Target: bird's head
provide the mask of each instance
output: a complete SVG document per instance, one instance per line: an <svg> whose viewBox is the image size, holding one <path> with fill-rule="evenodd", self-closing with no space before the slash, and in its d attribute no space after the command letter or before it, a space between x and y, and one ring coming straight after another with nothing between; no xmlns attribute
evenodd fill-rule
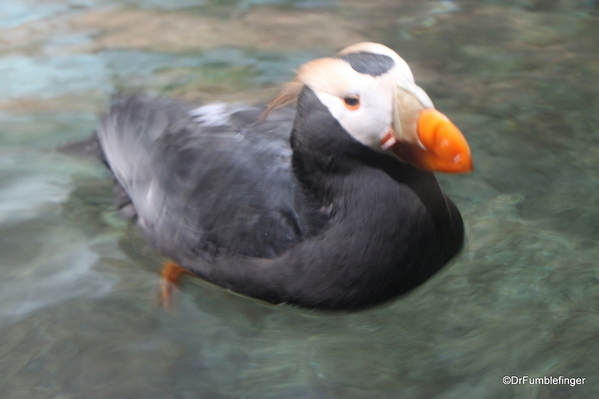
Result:
<svg viewBox="0 0 599 399"><path fill-rule="evenodd" d="M310 61L300 67L294 80L286 86L267 108L265 115L273 109L290 103L296 99L305 87L309 87L342 127L359 142L378 151L390 151L403 160L421 169L451 173L470 172L473 168L469 146L459 129L446 117L435 109L429 97L414 81L413 75L407 63L395 52L384 45L373 43L359 43L343 49L335 58L323 58Z"/></svg>

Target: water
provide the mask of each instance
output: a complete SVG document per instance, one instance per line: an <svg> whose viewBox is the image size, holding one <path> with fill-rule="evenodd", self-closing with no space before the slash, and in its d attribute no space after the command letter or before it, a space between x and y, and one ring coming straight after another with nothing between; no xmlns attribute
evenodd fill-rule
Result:
<svg viewBox="0 0 599 399"><path fill-rule="evenodd" d="M0 390L2 398L503 398L592 398L599 390L599 247L599 19L596 2L567 0L457 1L396 1L237 0L221 1L1 0L0 5ZM463 212L468 232L468 245L458 259L419 289L385 306L354 314L329 314L269 305L234 295L201 281L187 280L176 294L177 308L169 313L157 304L160 260L116 213L111 201L111 178L100 164L55 153L55 146L86 137L95 127L97 113L116 89L139 89L200 101L267 102L300 63L362 40L382 42L398 50L411 65L419 83L464 132L473 150L476 171L466 176L439 176L444 186ZM586 378L584 385L503 384L503 376Z"/></svg>

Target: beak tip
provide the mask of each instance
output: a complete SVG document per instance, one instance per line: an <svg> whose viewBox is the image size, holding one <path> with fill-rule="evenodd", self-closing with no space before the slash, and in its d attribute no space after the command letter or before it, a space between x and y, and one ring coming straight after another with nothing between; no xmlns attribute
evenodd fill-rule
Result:
<svg viewBox="0 0 599 399"><path fill-rule="evenodd" d="M474 170L474 166L473 161L469 153L466 156L462 157L461 162L461 170L458 172L464 173L468 173L473 171Z"/></svg>
<svg viewBox="0 0 599 399"><path fill-rule="evenodd" d="M443 114L433 108L421 111L418 122L418 135L426 150L430 165L427 169L434 171L449 173L465 173L473 171L473 164L469 146L465 138L458 128Z"/></svg>

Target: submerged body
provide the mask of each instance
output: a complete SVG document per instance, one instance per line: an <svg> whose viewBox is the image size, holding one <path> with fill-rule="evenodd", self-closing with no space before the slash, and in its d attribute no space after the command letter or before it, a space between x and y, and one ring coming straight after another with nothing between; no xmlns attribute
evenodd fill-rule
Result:
<svg viewBox="0 0 599 399"><path fill-rule="evenodd" d="M390 153L365 145L363 137L351 134L318 90L306 84L300 89L297 109L281 108L271 112L266 120L260 120L265 107L216 104L198 107L169 99L139 95L115 97L96 134L104 159L123 191L120 207L132 210L141 229L153 245L191 273L234 291L274 303L290 303L312 308L346 309L368 307L397 296L419 285L446 264L462 247L464 234L461 216L454 204L445 196L433 174L409 165Z"/></svg>

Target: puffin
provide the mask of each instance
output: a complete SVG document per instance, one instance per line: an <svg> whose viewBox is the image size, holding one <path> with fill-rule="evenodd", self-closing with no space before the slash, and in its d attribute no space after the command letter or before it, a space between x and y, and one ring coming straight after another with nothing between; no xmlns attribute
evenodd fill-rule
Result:
<svg viewBox="0 0 599 399"><path fill-rule="evenodd" d="M284 303L310 309L349 310L368 308L405 294L430 278L460 252L464 242L464 225L459 210L442 190L433 172L459 173L473 170L469 145L460 130L434 106L427 93L416 84L408 64L393 50L378 43L359 43L344 49L335 56L312 60L300 66L295 77L267 106L217 103L201 105L145 93L116 94L100 119L99 127L85 146L93 148L115 177L115 197L122 213L132 218L150 244L166 258L162 294L167 301L174 283L184 274L192 275L234 292L274 304Z"/></svg>

